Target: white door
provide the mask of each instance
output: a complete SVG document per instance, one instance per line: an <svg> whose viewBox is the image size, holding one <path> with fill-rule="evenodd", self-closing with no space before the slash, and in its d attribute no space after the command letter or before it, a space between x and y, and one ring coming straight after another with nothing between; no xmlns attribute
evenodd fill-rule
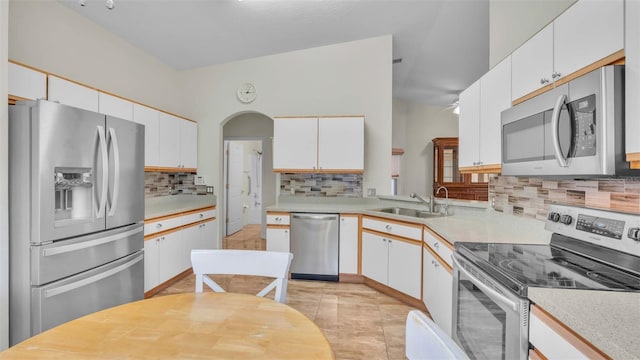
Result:
<svg viewBox="0 0 640 360"><path fill-rule="evenodd" d="M243 146L237 142L229 141L226 146L227 156L227 170L226 183L227 199L226 203L227 207L227 218L226 235L230 235L242 229L243 225L242 216L243 218L243 198L242 194L243 180Z"/></svg>
<svg viewBox="0 0 640 360"><path fill-rule="evenodd" d="M249 210L248 215L248 224L262 224L262 150L254 150L249 156L248 198L247 198ZM261 144L261 141L256 143Z"/></svg>

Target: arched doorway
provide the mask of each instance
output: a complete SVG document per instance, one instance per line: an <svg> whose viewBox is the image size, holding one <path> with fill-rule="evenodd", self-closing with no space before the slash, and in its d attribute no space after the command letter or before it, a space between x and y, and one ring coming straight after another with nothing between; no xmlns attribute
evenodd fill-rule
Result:
<svg viewBox="0 0 640 360"><path fill-rule="evenodd" d="M249 225L255 226L259 224L261 229L260 234L263 240L266 235L266 217L264 208L276 203L276 176L273 172L272 161L273 120L264 114L252 112L233 115L222 125L222 149L223 159L220 172L224 186L219 216L223 236L229 235Z"/></svg>

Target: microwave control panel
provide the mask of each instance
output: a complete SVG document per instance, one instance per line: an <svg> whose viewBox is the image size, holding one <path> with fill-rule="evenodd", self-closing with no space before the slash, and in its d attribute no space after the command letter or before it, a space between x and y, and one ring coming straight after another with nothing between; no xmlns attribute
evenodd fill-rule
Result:
<svg viewBox="0 0 640 360"><path fill-rule="evenodd" d="M574 132L572 157L577 157L592 156L596 154L596 142L597 138L596 133L596 98L594 94L586 97L576 100L567 104L570 116L574 122L572 127Z"/></svg>

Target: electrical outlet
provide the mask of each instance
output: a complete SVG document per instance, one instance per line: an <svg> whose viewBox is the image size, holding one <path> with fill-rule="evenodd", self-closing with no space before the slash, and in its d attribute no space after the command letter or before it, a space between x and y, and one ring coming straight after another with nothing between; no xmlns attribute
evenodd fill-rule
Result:
<svg viewBox="0 0 640 360"><path fill-rule="evenodd" d="M367 191L367 196L376 196L376 189L374 188L368 188Z"/></svg>

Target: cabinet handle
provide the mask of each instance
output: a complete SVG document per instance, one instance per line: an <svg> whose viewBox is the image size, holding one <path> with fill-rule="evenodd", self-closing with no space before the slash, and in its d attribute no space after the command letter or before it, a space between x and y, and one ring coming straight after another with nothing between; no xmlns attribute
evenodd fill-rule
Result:
<svg viewBox="0 0 640 360"><path fill-rule="evenodd" d="M385 238L383 238L383 242L387 242L387 239Z"/></svg>
<svg viewBox="0 0 640 360"><path fill-rule="evenodd" d="M552 75L552 77L554 80L560 77L561 77L561 73L557 72L553 72Z"/></svg>
<svg viewBox="0 0 640 360"><path fill-rule="evenodd" d="M432 265L437 268L439 266L438 262L434 261L436 260L431 260Z"/></svg>
<svg viewBox="0 0 640 360"><path fill-rule="evenodd" d="M433 245L435 249L439 249L439 243L437 242L435 243L433 244L435 245Z"/></svg>
<svg viewBox="0 0 640 360"><path fill-rule="evenodd" d="M385 225L387 226L385 227L387 230L391 230L393 228L389 225Z"/></svg>
<svg viewBox="0 0 640 360"><path fill-rule="evenodd" d="M159 222L156 226L157 229L160 229L162 226L161 222L160 224Z"/></svg>
<svg viewBox="0 0 640 360"><path fill-rule="evenodd" d="M276 221L280 221L283 219L280 217L276 217L275 219Z"/></svg>
<svg viewBox="0 0 640 360"><path fill-rule="evenodd" d="M200 216L200 218L203 218L204 216L205 215L201 213Z"/></svg>
<svg viewBox="0 0 640 360"><path fill-rule="evenodd" d="M540 80L540 84L545 85L543 84L549 83L549 80L546 78L541 78Z"/></svg>
<svg viewBox="0 0 640 360"><path fill-rule="evenodd" d="M392 242L392 240L390 239L388 241L390 245Z"/></svg>
<svg viewBox="0 0 640 360"><path fill-rule="evenodd" d="M284 230L284 233L287 234L288 232L288 230Z"/></svg>

